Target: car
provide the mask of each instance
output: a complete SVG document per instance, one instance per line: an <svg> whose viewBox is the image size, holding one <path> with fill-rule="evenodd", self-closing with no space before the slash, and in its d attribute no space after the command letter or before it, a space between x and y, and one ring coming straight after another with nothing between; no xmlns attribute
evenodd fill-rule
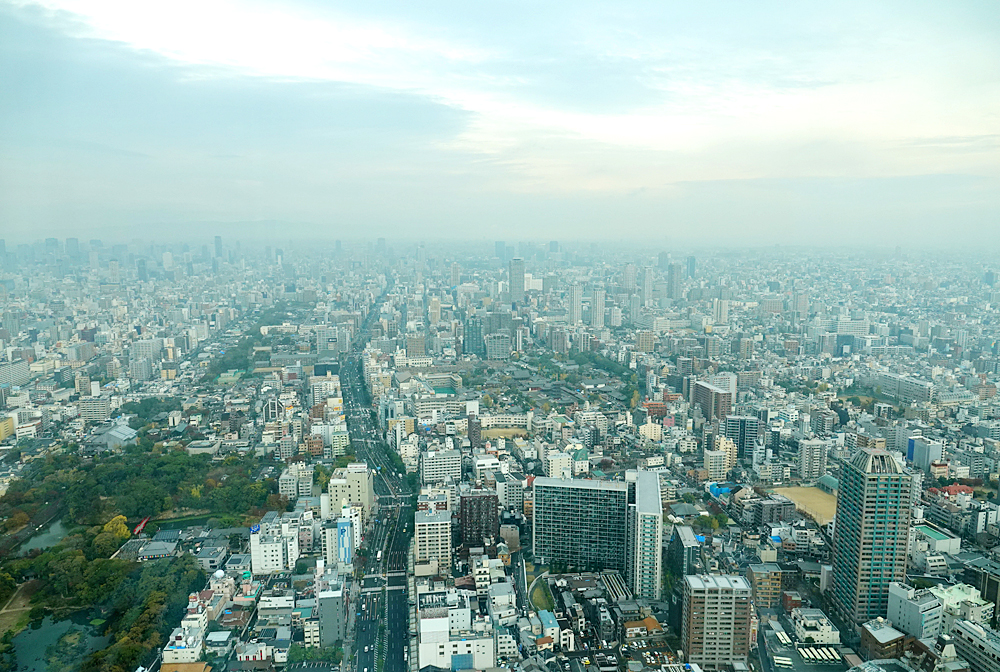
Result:
<svg viewBox="0 0 1000 672"><path fill-rule="evenodd" d="M369 652L369 647L367 644L364 648L364 652L366 653Z"/></svg>

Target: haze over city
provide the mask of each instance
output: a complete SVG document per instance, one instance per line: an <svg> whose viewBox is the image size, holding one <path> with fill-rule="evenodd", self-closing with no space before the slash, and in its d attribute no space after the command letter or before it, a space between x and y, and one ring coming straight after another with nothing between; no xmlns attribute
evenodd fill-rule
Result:
<svg viewBox="0 0 1000 672"><path fill-rule="evenodd" d="M0 0L0 672L998 672L1000 668L1000 302L1000 16L995 3L852 2L394 3L233 0Z"/></svg>
<svg viewBox="0 0 1000 672"><path fill-rule="evenodd" d="M97 236L126 239L151 228L168 241L214 226L221 234L266 237L277 227L288 239L351 238L359 231L417 239L542 238L653 240L670 244L867 244L959 247L970 238L989 245L998 224L999 17L992 3L627 3L479 4L380 3L378 7L316 2L173 2L158 8L143 2L20 1L0 3L0 217L7 240L37 235L71 236L84 227Z"/></svg>

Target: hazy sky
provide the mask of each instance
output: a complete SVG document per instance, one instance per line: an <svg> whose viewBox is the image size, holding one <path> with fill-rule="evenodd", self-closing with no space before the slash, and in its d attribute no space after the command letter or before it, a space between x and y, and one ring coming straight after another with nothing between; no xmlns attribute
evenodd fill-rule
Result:
<svg viewBox="0 0 1000 672"><path fill-rule="evenodd" d="M164 238L210 233L239 237L247 222L270 222L283 236L532 239L648 238L657 244L734 243L980 244L1000 238L1000 19L996 3L922 2L542 3L300 2L0 0L0 236L12 240L50 235Z"/></svg>

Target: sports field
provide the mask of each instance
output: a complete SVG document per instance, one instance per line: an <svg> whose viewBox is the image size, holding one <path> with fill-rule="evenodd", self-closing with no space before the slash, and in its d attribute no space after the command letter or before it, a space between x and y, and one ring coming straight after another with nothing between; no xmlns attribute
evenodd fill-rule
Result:
<svg viewBox="0 0 1000 672"><path fill-rule="evenodd" d="M836 496L814 487L789 487L787 488L775 488L774 492L784 495L794 502L799 510L809 514L819 525L825 525L835 517L837 500Z"/></svg>

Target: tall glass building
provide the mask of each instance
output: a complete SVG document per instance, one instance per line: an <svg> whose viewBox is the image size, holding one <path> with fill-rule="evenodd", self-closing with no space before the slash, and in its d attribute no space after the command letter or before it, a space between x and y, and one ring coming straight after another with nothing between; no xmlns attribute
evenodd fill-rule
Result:
<svg viewBox="0 0 1000 672"><path fill-rule="evenodd" d="M912 479L889 452L879 449L862 449L856 453L844 467L839 487L835 524L832 589L834 602L843 617L859 624L887 614L890 583L905 579L912 496Z"/></svg>

